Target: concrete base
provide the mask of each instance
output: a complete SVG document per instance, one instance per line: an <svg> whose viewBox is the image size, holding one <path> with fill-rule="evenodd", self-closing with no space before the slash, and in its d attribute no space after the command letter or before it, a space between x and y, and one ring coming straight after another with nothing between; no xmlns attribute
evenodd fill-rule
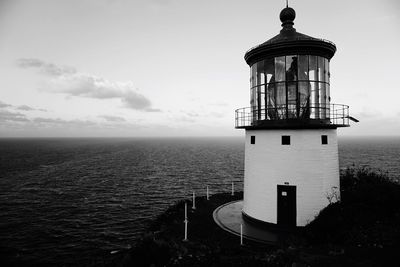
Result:
<svg viewBox="0 0 400 267"><path fill-rule="evenodd" d="M278 243L287 237L289 233L270 228L264 225L256 224L252 223L247 220L244 220L242 213L243 205L243 201L241 200L227 203L217 208L213 213L213 217L216 223L223 229L235 235L240 236L240 225L243 224L243 238L254 241L273 245Z"/></svg>

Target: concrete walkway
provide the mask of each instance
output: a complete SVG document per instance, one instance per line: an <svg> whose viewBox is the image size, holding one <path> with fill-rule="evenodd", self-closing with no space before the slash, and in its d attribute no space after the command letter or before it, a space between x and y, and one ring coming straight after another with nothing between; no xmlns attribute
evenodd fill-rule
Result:
<svg viewBox="0 0 400 267"><path fill-rule="evenodd" d="M287 234L276 230L269 229L265 226L256 225L247 221L242 218L243 201L241 200L227 203L219 207L213 212L213 216L216 223L223 229L233 234L240 236L240 225L243 224L243 238L272 245L277 243L281 240L288 236Z"/></svg>

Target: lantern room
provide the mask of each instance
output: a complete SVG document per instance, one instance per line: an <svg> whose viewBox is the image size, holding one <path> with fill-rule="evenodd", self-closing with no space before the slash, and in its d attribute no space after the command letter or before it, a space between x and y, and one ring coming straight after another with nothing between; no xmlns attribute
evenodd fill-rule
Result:
<svg viewBox="0 0 400 267"><path fill-rule="evenodd" d="M321 56L309 55L288 55L284 56L271 57L252 64L250 80L251 86L250 92L251 96L250 101L251 109L255 120L307 119L324 119L329 118L330 105L329 82L329 60Z"/></svg>
<svg viewBox="0 0 400 267"><path fill-rule="evenodd" d="M282 29L278 35L263 43L249 50L245 55L245 59L250 68L250 107L236 110L236 128L250 128L303 127L307 128L320 127L334 128L344 126L349 126L348 106L339 104L332 104L330 93L330 60L336 51L336 46L330 41L314 38L298 32L294 27L295 11L287 6L280 14Z"/></svg>

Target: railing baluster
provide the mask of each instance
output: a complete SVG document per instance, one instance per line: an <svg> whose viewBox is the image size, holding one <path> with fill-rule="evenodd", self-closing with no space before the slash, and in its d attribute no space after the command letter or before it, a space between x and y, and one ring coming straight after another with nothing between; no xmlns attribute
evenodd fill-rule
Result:
<svg viewBox="0 0 400 267"><path fill-rule="evenodd" d="M315 120L318 121L325 118L329 120L330 124L341 126L349 126L349 106L345 105L335 104L330 104L329 106L321 107L309 106L306 113L306 108L302 112L302 116L295 116L296 108L287 105L283 105L276 107L266 108L259 110L259 115L261 115L262 119L258 118L258 115L254 113L255 111L250 107L243 108L235 110L235 126L240 128L241 127L245 127L254 126L263 121L283 120L287 118L291 120L294 119L307 119L311 121ZM325 116L317 116L325 113ZM306 114L308 115L307 117L302 117Z"/></svg>

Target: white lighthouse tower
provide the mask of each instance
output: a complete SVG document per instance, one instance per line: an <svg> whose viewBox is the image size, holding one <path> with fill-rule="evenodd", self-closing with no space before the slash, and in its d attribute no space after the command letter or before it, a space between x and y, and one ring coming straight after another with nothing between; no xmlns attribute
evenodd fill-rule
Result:
<svg viewBox="0 0 400 267"><path fill-rule="evenodd" d="M273 38L249 50L245 55L245 60L251 69L250 80L250 107L236 110L236 128L245 129L245 162L243 216L249 220L265 223L277 224L281 226L303 226L312 221L319 212L331 202L339 199L340 190L337 133L337 128L349 126L348 105L331 104L330 75L329 63L336 50L336 46L331 42L301 34L293 27L295 16L295 10L287 6L281 12L282 30Z"/></svg>

